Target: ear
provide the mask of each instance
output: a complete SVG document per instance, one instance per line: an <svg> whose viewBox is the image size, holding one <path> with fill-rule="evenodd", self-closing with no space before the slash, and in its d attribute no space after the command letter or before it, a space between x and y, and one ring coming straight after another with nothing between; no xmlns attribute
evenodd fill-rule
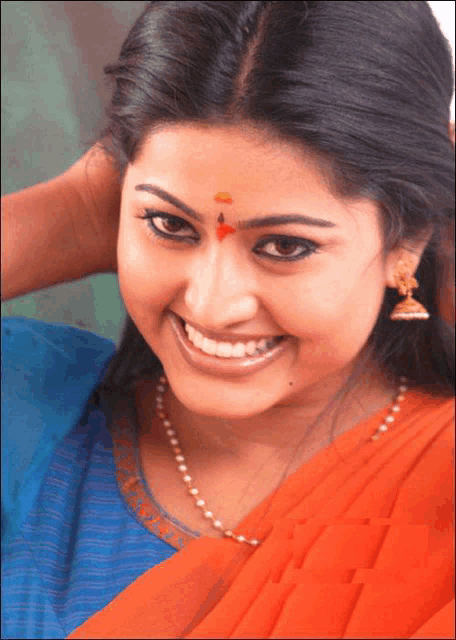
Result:
<svg viewBox="0 0 456 640"><path fill-rule="evenodd" d="M414 240L409 240L402 246L397 249L391 251L386 260L386 268L385 272L386 278L386 287L397 288L395 276L396 267L399 261L404 261L409 268L412 277L418 268L424 251L433 233L432 229L424 232Z"/></svg>

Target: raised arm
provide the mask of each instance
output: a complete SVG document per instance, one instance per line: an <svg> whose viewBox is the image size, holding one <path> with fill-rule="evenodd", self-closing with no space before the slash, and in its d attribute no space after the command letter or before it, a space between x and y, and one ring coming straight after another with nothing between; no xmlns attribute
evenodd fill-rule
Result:
<svg viewBox="0 0 456 640"><path fill-rule="evenodd" d="M95 145L64 173L47 182L38 184L2 198L2 300L6 300L57 284L104 272L117 272L116 251L120 204L120 179L117 171L98 145Z"/></svg>

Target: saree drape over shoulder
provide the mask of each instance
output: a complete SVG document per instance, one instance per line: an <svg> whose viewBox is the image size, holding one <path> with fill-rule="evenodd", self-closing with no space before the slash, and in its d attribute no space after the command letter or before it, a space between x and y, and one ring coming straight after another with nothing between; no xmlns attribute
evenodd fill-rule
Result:
<svg viewBox="0 0 456 640"><path fill-rule="evenodd" d="M334 440L333 444L308 461L239 524L236 532L263 540L255 549L232 540L206 537L190 540L176 554L146 571L103 608L70 634L68 638L446 638L454 637L453 608L453 441L454 401L409 390L396 424L377 441L369 440L387 413L388 407Z"/></svg>

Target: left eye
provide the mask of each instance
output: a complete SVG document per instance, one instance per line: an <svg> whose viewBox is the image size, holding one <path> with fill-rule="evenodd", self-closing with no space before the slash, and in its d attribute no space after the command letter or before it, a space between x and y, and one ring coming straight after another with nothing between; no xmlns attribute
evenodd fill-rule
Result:
<svg viewBox="0 0 456 640"><path fill-rule="evenodd" d="M301 239L285 236L283 237L277 237L264 241L261 245L262 249L269 246L276 247L275 251L267 251L265 254L273 259L282 260L292 260L302 258L316 251L319 245L308 240L301 238ZM256 249L255 253L259 253Z"/></svg>

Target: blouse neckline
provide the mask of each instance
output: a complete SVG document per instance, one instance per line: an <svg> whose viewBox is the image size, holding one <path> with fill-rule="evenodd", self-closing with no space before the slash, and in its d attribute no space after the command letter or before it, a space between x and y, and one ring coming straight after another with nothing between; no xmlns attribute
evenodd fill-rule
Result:
<svg viewBox="0 0 456 640"><path fill-rule="evenodd" d="M129 511L142 526L177 550L184 548L191 541L201 537L201 534L192 530L168 513L156 500L146 480L139 456L139 425L134 392L116 396L115 409L112 413L112 426L113 454L116 472L116 480L119 491ZM293 482L303 467L324 462L330 452L336 448L339 453L347 454L353 449L357 450L367 444L374 445L370 438L390 408L389 402L385 407L356 425L351 429L335 437L332 443L322 449L286 478L285 483ZM401 414L407 414L416 405L417 397L425 394L410 390L402 404ZM261 511L262 505L258 505L243 521L250 522L252 513ZM382 434L383 439L387 440L391 433ZM243 522L236 529L242 530Z"/></svg>

